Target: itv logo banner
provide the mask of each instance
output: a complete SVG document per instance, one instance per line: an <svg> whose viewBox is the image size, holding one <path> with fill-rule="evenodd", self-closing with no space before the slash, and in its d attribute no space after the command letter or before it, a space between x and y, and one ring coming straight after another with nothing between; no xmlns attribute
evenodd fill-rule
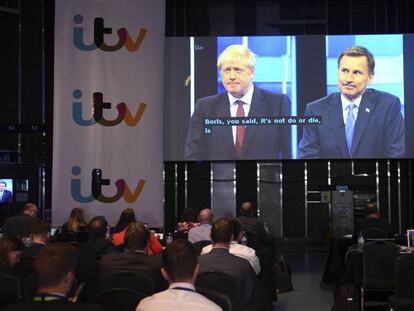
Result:
<svg viewBox="0 0 414 311"><path fill-rule="evenodd" d="M81 126L89 126L93 125L97 123L103 126L115 126L119 124L124 121L127 126L132 127L136 126L141 119L144 113L146 107L146 103L140 103L137 110L135 116L131 113L127 106L124 102L119 103L115 106L119 116L112 120L108 120L103 116L104 109L111 109L111 102L104 102L103 96L103 92L93 92L92 97L93 117L89 119L82 119L83 111L82 107L83 105L81 101L79 101L82 97L82 91L78 89L75 89L72 94L74 99L72 106L72 115L73 121L77 124Z"/></svg>
<svg viewBox="0 0 414 311"><path fill-rule="evenodd" d="M117 33L118 39L116 43L112 45L108 45L105 41L105 35L112 35L112 27L105 27L105 23L103 17L98 17L94 18L93 37L94 39L92 43L84 43L84 29L82 26L84 20L84 16L77 14L73 17L74 23L78 26L73 27L73 43L77 49L84 51L93 51L97 49L107 52L112 52L117 51L124 46L130 52L135 52L139 49L143 42L147 33L147 28L141 28L135 40L134 41L126 28L118 28Z"/></svg>
<svg viewBox="0 0 414 311"><path fill-rule="evenodd" d="M137 201L145 185L145 180L141 179L138 182L133 192L131 191L129 186L124 179L118 179L115 183L116 193L112 196L105 196L102 192L102 186L111 186L111 180L102 178L103 173L101 168L92 169L91 178L91 194L86 196L81 194L81 179L77 178L71 178L71 195L74 200L80 203L89 203L95 200L104 203L113 203L123 198L126 202L131 204ZM73 176L79 176L81 173L81 169L78 165L73 166L71 171Z"/></svg>

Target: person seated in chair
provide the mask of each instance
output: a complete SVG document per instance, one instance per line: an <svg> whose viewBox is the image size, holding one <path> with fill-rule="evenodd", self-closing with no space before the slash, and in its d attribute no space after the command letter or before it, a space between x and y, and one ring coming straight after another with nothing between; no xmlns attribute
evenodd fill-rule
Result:
<svg viewBox="0 0 414 311"><path fill-rule="evenodd" d="M236 256L230 253L229 250L233 234L233 230L231 221L225 218L220 218L213 222L211 230L211 238L213 242L212 249L210 252L199 257L200 271L201 273L206 272L215 271L227 273L237 279L242 289L244 302L246 303L250 301L252 295L253 281L252 277L254 273L247 260Z"/></svg>
<svg viewBox="0 0 414 311"><path fill-rule="evenodd" d="M195 250L191 243L182 239L173 241L169 244L163 254L161 271L163 276L169 283L169 288L162 292L157 293L150 297L148 297L141 301L137 307L136 311L154 310L161 311L184 311L188 310L209 311L217 311L222 309L206 298L195 291L194 283L199 271L199 266L197 262L197 255Z"/></svg>
<svg viewBox="0 0 414 311"><path fill-rule="evenodd" d="M232 240L230 244L229 252L234 255L245 259L249 261L249 262L256 274L259 274L261 270L259 259L256 254L255 250L247 246L240 244L241 228L241 224L235 219L231 220L233 231L233 236ZM212 248L212 245L207 245L202 249L201 254L202 255L210 252Z"/></svg>
<svg viewBox="0 0 414 311"><path fill-rule="evenodd" d="M211 240L210 235L211 227L213 220L214 216L211 210L207 208L201 210L198 217L200 224L199 226L192 227L188 232L188 240L192 243L193 243L204 240Z"/></svg>
<svg viewBox="0 0 414 311"><path fill-rule="evenodd" d="M240 215L237 219L241 224L243 230L251 233L257 237L257 245L250 245L257 251L263 247L271 245L272 239L271 235L268 234L264 227L264 223L257 218L256 208L254 206L251 202L242 202L240 209Z"/></svg>
<svg viewBox="0 0 414 311"><path fill-rule="evenodd" d="M144 273L148 275L153 279L155 290L162 290L166 288L166 284L160 272L161 266L161 253L150 256L147 253L150 235L149 231L142 222L136 222L128 225L125 235L125 250L121 253L111 253L102 257L101 261L100 270L102 279L126 272L132 273L136 272L140 273Z"/></svg>
<svg viewBox="0 0 414 311"><path fill-rule="evenodd" d="M75 278L74 273L76 261L76 253L74 249L71 245L62 243L53 243L42 248L35 259L34 265L37 278L37 284L38 286L37 293L32 302L28 302L7 307L3 310L13 311L24 310L76 310L102 310L100 306L87 303L74 303L69 300L67 295L72 287Z"/></svg>
<svg viewBox="0 0 414 311"><path fill-rule="evenodd" d="M391 224L386 220L380 218L379 212L376 203L371 202L366 205L365 210L365 219L356 222L355 225L352 239L355 244L360 233L368 229L374 228L380 230L379 233L383 232L386 234L385 238L390 238L393 236L393 232ZM364 237L365 239L368 237Z"/></svg>

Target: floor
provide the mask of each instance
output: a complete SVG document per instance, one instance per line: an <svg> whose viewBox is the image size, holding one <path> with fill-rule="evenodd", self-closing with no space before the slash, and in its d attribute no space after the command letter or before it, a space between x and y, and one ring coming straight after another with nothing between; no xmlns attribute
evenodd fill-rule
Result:
<svg viewBox="0 0 414 311"><path fill-rule="evenodd" d="M327 250L292 250L277 254L279 258L283 258L290 266L292 270L292 280L294 291L279 294L278 300L274 305L274 311L329 311L333 304L332 286L322 283L322 276L327 254Z"/></svg>

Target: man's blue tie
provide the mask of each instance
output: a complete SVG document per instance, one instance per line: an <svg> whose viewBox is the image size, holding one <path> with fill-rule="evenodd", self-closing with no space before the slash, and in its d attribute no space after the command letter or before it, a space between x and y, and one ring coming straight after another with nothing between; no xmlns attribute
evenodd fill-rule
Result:
<svg viewBox="0 0 414 311"><path fill-rule="evenodd" d="M351 154L352 142L353 135L355 123L355 117L353 111L354 108L356 108L356 106L354 103L350 103L347 107L348 111L347 119L346 120L345 128L347 143L349 154Z"/></svg>

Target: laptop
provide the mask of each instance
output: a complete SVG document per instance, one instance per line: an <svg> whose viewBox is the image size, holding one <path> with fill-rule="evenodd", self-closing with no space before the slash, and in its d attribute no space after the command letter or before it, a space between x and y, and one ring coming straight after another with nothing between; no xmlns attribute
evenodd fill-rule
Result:
<svg viewBox="0 0 414 311"><path fill-rule="evenodd" d="M407 249L410 251L414 251L414 229L408 229L407 232Z"/></svg>

